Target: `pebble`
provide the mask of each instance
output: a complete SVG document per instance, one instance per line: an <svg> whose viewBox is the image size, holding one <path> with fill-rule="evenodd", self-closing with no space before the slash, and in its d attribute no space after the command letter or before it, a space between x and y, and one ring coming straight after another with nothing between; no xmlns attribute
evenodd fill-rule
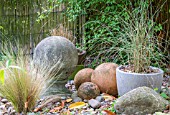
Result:
<svg viewBox="0 0 170 115"><path fill-rule="evenodd" d="M104 101L104 98L101 96L97 96L95 99L100 102Z"/></svg>
<svg viewBox="0 0 170 115"><path fill-rule="evenodd" d="M1 100L2 103L7 103L8 101L8 100L4 98L4 99Z"/></svg>
<svg viewBox="0 0 170 115"><path fill-rule="evenodd" d="M71 80L70 83L72 85L74 85L74 80Z"/></svg>
<svg viewBox="0 0 170 115"><path fill-rule="evenodd" d="M9 115L12 111L13 109L13 107L9 107L7 112L8 112Z"/></svg>
<svg viewBox="0 0 170 115"><path fill-rule="evenodd" d="M73 79L72 81L67 82L66 86L68 86L68 90L69 88L71 92L73 92L73 95L72 93L71 98L73 99L73 102L65 103L64 108L59 112L57 112L51 113L47 111L43 111L46 109L46 110L50 110L61 105L61 103L60 102L52 103L49 104L48 107L44 107L42 112L42 114L40 111L40 114L45 115L61 115L62 112L66 112L68 109L69 111L68 107L71 103L79 101L83 101L83 102L87 103L86 106L85 106L80 109L76 109L70 110L70 114L73 115L107 115L107 113L100 110L105 109L113 105L111 100L104 100L104 97L103 99L102 94L94 99L88 100L83 100L79 97L77 95L77 91L73 88L75 88ZM17 114L13 107L11 103L7 101L7 99L0 97L0 115L15 115ZM163 85L165 85L161 88L166 88L167 86L167 82L168 82L170 77L169 76L165 76L168 78L165 78ZM36 107L40 105L43 100L44 99L41 99L36 102L38 102ZM166 110L163 112L170 114L168 110ZM27 115L33 115L36 113L30 113ZM62 98L64 100L68 98ZM170 90L169 88L169 92L170 94Z"/></svg>
<svg viewBox="0 0 170 115"><path fill-rule="evenodd" d="M87 103L89 101L85 99L83 101Z"/></svg>
<svg viewBox="0 0 170 115"><path fill-rule="evenodd" d="M76 90L71 96L72 100L73 99L76 97L78 97L77 92Z"/></svg>
<svg viewBox="0 0 170 115"><path fill-rule="evenodd" d="M2 111L5 107L5 105L1 105L0 108Z"/></svg>
<svg viewBox="0 0 170 115"><path fill-rule="evenodd" d="M73 102L81 102L83 100L79 97L74 97L73 100Z"/></svg>
<svg viewBox="0 0 170 115"><path fill-rule="evenodd" d="M62 101L63 100L66 100L66 96L61 96Z"/></svg>
<svg viewBox="0 0 170 115"><path fill-rule="evenodd" d="M90 99L88 102L88 103L92 108L96 109L100 107L101 105L102 104L98 101L94 99Z"/></svg>
<svg viewBox="0 0 170 115"><path fill-rule="evenodd" d="M16 113L15 109L14 111L13 109L10 114L11 115L15 115Z"/></svg>

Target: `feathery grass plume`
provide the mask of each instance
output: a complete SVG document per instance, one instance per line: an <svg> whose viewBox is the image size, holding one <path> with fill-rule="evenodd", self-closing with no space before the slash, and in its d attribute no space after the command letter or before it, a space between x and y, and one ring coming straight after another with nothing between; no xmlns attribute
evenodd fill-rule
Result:
<svg viewBox="0 0 170 115"><path fill-rule="evenodd" d="M17 112L19 113L23 113L25 114L33 109L36 103L36 102L39 98L45 91L44 87L46 83L46 77L42 77L41 75L36 73L33 69L29 58L23 56L23 52L21 48L17 47L18 48L18 52L14 55L14 54L13 50L9 49L10 50L6 49L7 47L8 46L3 46L5 47L1 48L5 54L5 56L12 60L8 67L6 65L4 61L1 61L0 65L0 69L3 70L4 70L5 76L4 84L0 83L0 92L1 96L5 97L8 101L12 102L12 104ZM12 43L8 43L11 44L12 47Z"/></svg>

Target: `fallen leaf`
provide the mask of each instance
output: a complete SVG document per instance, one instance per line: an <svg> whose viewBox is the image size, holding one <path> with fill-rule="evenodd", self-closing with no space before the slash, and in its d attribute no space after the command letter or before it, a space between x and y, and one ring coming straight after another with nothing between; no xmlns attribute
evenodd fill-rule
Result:
<svg viewBox="0 0 170 115"><path fill-rule="evenodd" d="M61 101L61 107L63 108L65 105L65 101Z"/></svg>
<svg viewBox="0 0 170 115"><path fill-rule="evenodd" d="M41 108L36 108L35 107L34 112L37 112L43 109Z"/></svg>
<svg viewBox="0 0 170 115"><path fill-rule="evenodd" d="M70 98L65 101L68 103L72 101L73 100Z"/></svg>
<svg viewBox="0 0 170 115"><path fill-rule="evenodd" d="M115 100L116 98L114 96L104 93L102 97L106 100Z"/></svg>
<svg viewBox="0 0 170 115"><path fill-rule="evenodd" d="M108 114L106 115L117 115L115 113L108 110L102 110L106 113Z"/></svg>
<svg viewBox="0 0 170 115"><path fill-rule="evenodd" d="M4 70L4 69L1 69L0 72L0 84L1 82L3 86L4 84L5 77Z"/></svg>
<svg viewBox="0 0 170 115"><path fill-rule="evenodd" d="M59 106L57 107L56 107L50 110L50 112L58 112L64 107Z"/></svg>
<svg viewBox="0 0 170 115"><path fill-rule="evenodd" d="M82 107L86 105L86 103L82 102L76 102L72 104L69 104L71 105L67 108L71 109L78 108Z"/></svg>
<svg viewBox="0 0 170 115"><path fill-rule="evenodd" d="M61 102L61 97L55 96L53 97L54 96L49 96L52 98L47 99L46 101L37 108L34 109L34 112L38 112L39 111L43 109L41 108L45 108L43 107L47 106L48 103Z"/></svg>

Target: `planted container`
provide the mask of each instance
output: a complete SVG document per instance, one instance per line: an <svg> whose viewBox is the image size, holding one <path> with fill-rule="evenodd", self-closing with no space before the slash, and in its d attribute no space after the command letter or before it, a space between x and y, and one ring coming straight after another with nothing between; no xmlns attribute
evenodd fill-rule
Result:
<svg viewBox="0 0 170 115"><path fill-rule="evenodd" d="M159 69L160 68L151 67L152 69L156 69L159 71L156 73L150 73L146 74L140 73L135 73L125 72L120 69L123 66L119 66L116 70L117 87L118 89L118 95L121 96L130 91L138 87L145 86L149 87L153 89L157 88L158 90L158 92L160 92L163 79L163 72L164 74L163 70Z"/></svg>

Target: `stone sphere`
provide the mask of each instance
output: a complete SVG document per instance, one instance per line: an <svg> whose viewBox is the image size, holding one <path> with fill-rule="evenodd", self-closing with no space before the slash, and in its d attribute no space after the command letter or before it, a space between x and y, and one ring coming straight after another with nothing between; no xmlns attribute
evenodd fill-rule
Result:
<svg viewBox="0 0 170 115"><path fill-rule="evenodd" d="M33 62L34 66L43 72L42 70L46 71L43 73L48 74L49 74L49 78L50 76L53 80L49 83L53 85L48 89L53 92L56 92L52 94L56 94L65 90L64 87L67 81L69 76L74 70L78 62L78 53L76 48L74 44L70 41L64 37L58 36L51 36L44 39L36 46L33 57Z"/></svg>
<svg viewBox="0 0 170 115"><path fill-rule="evenodd" d="M78 89L81 84L85 82L91 82L91 77L92 73L94 70L90 68L85 68L81 70L75 75L74 82L76 89Z"/></svg>
<svg viewBox="0 0 170 115"><path fill-rule="evenodd" d="M96 98L99 94L100 96L100 91L97 85L91 82L86 82L82 84L81 84L79 88L77 93L80 98L90 100L88 99Z"/></svg>
<svg viewBox="0 0 170 115"><path fill-rule="evenodd" d="M41 68L43 65L43 67L46 66L50 68L55 66L55 64L58 64L60 69L67 74L69 71L69 69L71 69L75 67L77 65L78 61L78 54L77 50L75 46L72 42L65 38L60 36L51 36L44 39L37 45L35 49L33 58L34 64ZM57 67L56 69L58 69Z"/></svg>
<svg viewBox="0 0 170 115"><path fill-rule="evenodd" d="M116 75L116 69L118 66L117 64L113 63L104 63L96 67L93 73L92 74L91 78L91 82L95 83L99 88L102 93L105 93L110 94L116 96L118 94L117 90Z"/></svg>

